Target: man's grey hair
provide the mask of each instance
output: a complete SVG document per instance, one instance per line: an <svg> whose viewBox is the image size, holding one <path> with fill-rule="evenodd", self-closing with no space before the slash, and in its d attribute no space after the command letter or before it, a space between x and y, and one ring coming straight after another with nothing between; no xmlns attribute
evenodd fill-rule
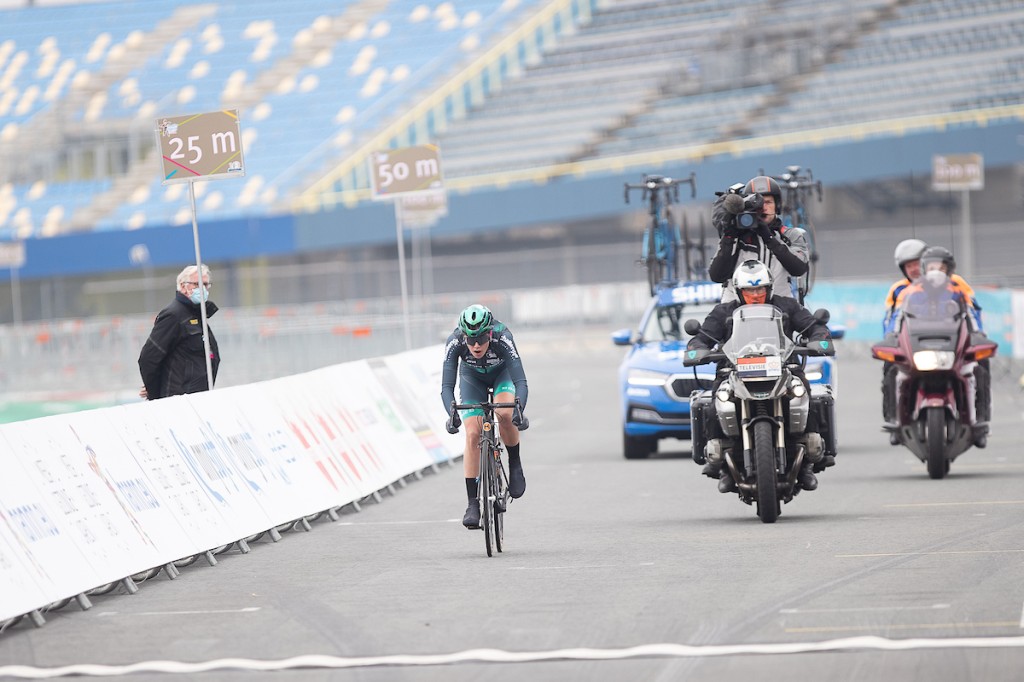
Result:
<svg viewBox="0 0 1024 682"><path fill-rule="evenodd" d="M188 265L179 274L176 279L176 290L180 289L182 283L189 279L197 273L198 268L194 265ZM202 266L203 277L212 283L212 280L209 267L204 263ZM202 281L201 279L196 281Z"/></svg>

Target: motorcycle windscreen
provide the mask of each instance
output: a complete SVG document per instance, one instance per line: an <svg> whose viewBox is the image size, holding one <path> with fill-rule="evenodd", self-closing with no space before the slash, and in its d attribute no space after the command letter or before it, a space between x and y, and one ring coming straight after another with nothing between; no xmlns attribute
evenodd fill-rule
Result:
<svg viewBox="0 0 1024 682"><path fill-rule="evenodd" d="M766 372L760 376L773 376L769 372L775 372L774 376L778 376L781 366L778 358L787 356L792 344L784 332L782 312L773 305L741 305L732 314L732 333L722 349L738 369L743 365L740 359L753 359L758 358L762 360L773 355L776 359L769 368L766 360L755 368L758 363L753 361L746 363L755 372Z"/></svg>
<svg viewBox="0 0 1024 682"><path fill-rule="evenodd" d="M959 294L944 287L923 286L912 292L904 298L902 305L902 323L908 334L912 350L952 350L956 348L963 321L967 312L963 299Z"/></svg>

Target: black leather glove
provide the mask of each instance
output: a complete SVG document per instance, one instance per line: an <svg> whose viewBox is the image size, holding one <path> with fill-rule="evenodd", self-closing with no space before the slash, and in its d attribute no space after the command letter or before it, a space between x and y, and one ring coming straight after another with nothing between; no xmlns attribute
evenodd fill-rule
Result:
<svg viewBox="0 0 1024 682"><path fill-rule="evenodd" d="M726 223L723 229L723 237L729 238L734 240L738 238L740 234L740 229L736 226L735 219L733 219Z"/></svg>
<svg viewBox="0 0 1024 682"><path fill-rule="evenodd" d="M455 434L459 431L462 421L458 411L453 411L446 423L446 429L449 434Z"/></svg>
<svg viewBox="0 0 1024 682"><path fill-rule="evenodd" d="M759 220L755 229L758 236L765 242L766 246L771 242L774 232L769 225Z"/></svg>

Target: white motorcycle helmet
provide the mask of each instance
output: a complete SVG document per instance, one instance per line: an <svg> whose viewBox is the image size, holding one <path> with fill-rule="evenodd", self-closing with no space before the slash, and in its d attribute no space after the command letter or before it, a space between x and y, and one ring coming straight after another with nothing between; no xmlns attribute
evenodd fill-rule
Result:
<svg viewBox="0 0 1024 682"><path fill-rule="evenodd" d="M905 265L909 262L916 260L920 260L926 249L928 248L926 243L919 239L906 239L897 244L894 253L894 259L896 265L904 276L908 276L905 270Z"/></svg>
<svg viewBox="0 0 1024 682"><path fill-rule="evenodd" d="M745 261L737 267L732 280L733 288L742 303L763 303L768 301L772 294L772 276L766 265L755 259ZM765 287L765 296L763 301L748 301L744 294L744 290L751 289L757 289Z"/></svg>

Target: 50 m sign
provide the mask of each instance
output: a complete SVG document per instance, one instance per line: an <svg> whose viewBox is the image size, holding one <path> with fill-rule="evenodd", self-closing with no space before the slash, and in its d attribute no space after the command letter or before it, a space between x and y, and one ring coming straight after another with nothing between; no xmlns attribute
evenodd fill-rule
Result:
<svg viewBox="0 0 1024 682"><path fill-rule="evenodd" d="M157 138L162 157L163 175L163 185L224 176L244 177L244 164L237 110L223 110L213 112L175 117L166 117L157 120Z"/></svg>
<svg viewBox="0 0 1024 682"><path fill-rule="evenodd" d="M373 180L373 199L385 199L393 196L435 191L443 188L443 179L438 145L427 145L380 151L371 154L371 176Z"/></svg>

